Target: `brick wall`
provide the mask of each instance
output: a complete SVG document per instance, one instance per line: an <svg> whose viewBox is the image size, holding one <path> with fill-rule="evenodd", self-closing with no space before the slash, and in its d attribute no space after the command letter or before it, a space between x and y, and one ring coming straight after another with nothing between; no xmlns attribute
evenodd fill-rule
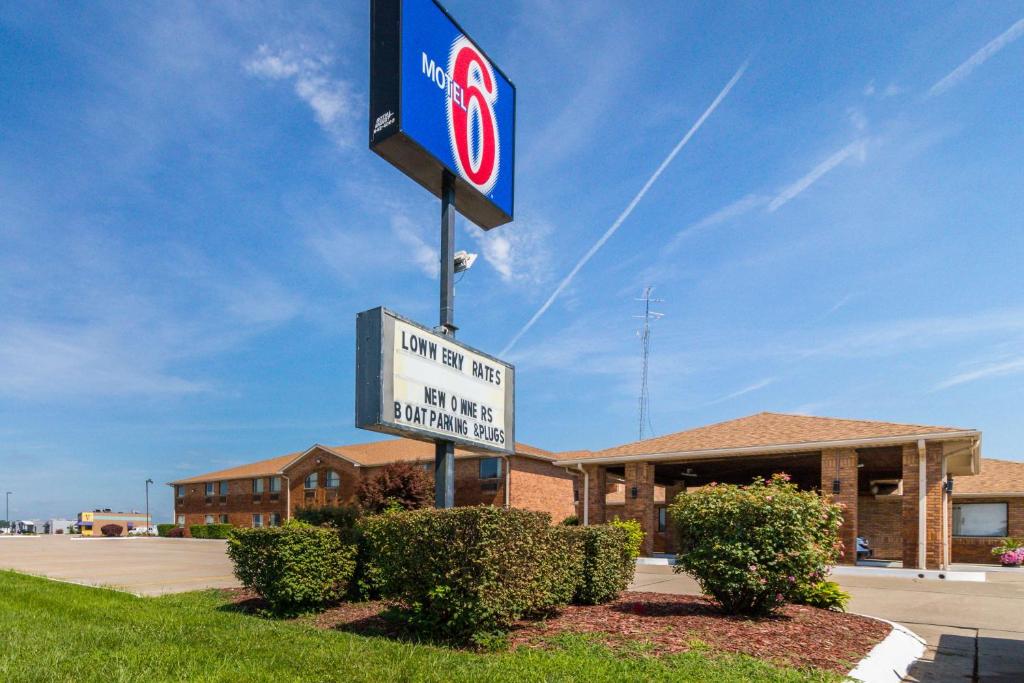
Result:
<svg viewBox="0 0 1024 683"><path fill-rule="evenodd" d="M858 534L868 539L874 558L897 560L902 559L902 496L894 495L885 495L881 496L858 496Z"/></svg>
<svg viewBox="0 0 1024 683"><path fill-rule="evenodd" d="M835 502L844 506L843 521L840 531L840 536L844 549L840 564L856 564L856 538L858 534L858 485L857 452L853 449L825 449L821 455L821 490ZM833 493L833 481L838 478L841 491L837 494Z"/></svg>
<svg viewBox="0 0 1024 683"><path fill-rule="evenodd" d="M552 522L557 523L568 517L576 514L574 499L574 487L577 477L564 469L536 459L513 455L511 459L511 506L526 509L546 512L551 515Z"/></svg>
<svg viewBox="0 0 1024 683"><path fill-rule="evenodd" d="M998 558L991 554L991 549L1000 544L1002 538L980 537L963 537L953 536L952 541L952 562L961 563L998 564ZM1008 516L1008 535L1012 537L1024 538L1024 498L954 498L954 503L1006 503Z"/></svg>
<svg viewBox="0 0 1024 683"><path fill-rule="evenodd" d="M647 462L630 462L625 465L625 503L624 508L625 518L637 520L645 534L640 555L649 556L654 552L654 538L656 532L654 498L654 465ZM634 487L636 491L635 497L633 493Z"/></svg>

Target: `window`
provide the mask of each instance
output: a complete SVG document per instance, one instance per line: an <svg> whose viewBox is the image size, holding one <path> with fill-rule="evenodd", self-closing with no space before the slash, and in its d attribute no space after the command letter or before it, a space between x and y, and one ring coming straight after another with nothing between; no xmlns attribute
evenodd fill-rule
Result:
<svg viewBox="0 0 1024 683"><path fill-rule="evenodd" d="M658 509L658 516L657 529L660 533L666 531L667 527L667 510L664 506Z"/></svg>
<svg viewBox="0 0 1024 683"><path fill-rule="evenodd" d="M185 516L183 515L178 515L177 518L177 526L182 527L185 525Z"/></svg>
<svg viewBox="0 0 1024 683"><path fill-rule="evenodd" d="M305 478L304 485L304 489L316 489L318 485L318 476L317 472L312 472Z"/></svg>
<svg viewBox="0 0 1024 683"><path fill-rule="evenodd" d="M186 487L183 485L176 485L176 494L178 498L185 498Z"/></svg>
<svg viewBox="0 0 1024 683"><path fill-rule="evenodd" d="M271 493L279 493L281 489L281 477L271 477L269 489Z"/></svg>
<svg viewBox="0 0 1024 683"><path fill-rule="evenodd" d="M262 514L257 513L252 515L252 524L253 528L261 528L263 525L263 519Z"/></svg>
<svg viewBox="0 0 1024 683"><path fill-rule="evenodd" d="M269 525L273 527L277 527L281 525L281 517L280 513L275 512L270 514L269 519Z"/></svg>
<svg viewBox="0 0 1024 683"><path fill-rule="evenodd" d="M205 525L210 525L214 523L214 516L212 515L206 515L204 521Z"/></svg>
<svg viewBox="0 0 1024 683"><path fill-rule="evenodd" d="M222 497L228 495L228 481L221 481L219 487L219 493Z"/></svg>
<svg viewBox="0 0 1024 683"><path fill-rule="evenodd" d="M325 479L325 488L338 488L340 484L340 478L339 474L335 471L332 470L327 472Z"/></svg>
<svg viewBox="0 0 1024 683"><path fill-rule="evenodd" d="M479 479L495 479L501 477L501 459L497 457L482 458L479 463Z"/></svg>
<svg viewBox="0 0 1024 683"><path fill-rule="evenodd" d="M253 494L258 495L263 493L264 489L264 482L263 478L253 479Z"/></svg>
<svg viewBox="0 0 1024 683"><path fill-rule="evenodd" d="M229 522L229 516L226 514L222 514L219 516L219 520L221 524L228 524Z"/></svg>
<svg viewBox="0 0 1024 683"><path fill-rule="evenodd" d="M205 496L211 496L215 495L215 485L212 481L205 484Z"/></svg>
<svg viewBox="0 0 1024 683"><path fill-rule="evenodd" d="M1007 503L962 503L953 506L953 536L993 537L1006 537L1008 532L1007 523Z"/></svg>

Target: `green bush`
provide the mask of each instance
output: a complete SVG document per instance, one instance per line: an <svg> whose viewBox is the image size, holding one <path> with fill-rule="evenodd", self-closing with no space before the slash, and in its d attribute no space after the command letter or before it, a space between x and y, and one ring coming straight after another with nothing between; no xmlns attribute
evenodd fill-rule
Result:
<svg viewBox="0 0 1024 683"><path fill-rule="evenodd" d="M577 515L571 515L564 518L559 524L565 526L580 526L580 521Z"/></svg>
<svg viewBox="0 0 1024 683"><path fill-rule="evenodd" d="M208 538L207 532L208 526L206 525L191 525L189 528L189 532L192 538L199 539L203 539Z"/></svg>
<svg viewBox="0 0 1024 683"><path fill-rule="evenodd" d="M293 518L316 526L328 525L338 529L342 534L344 540L347 535L352 534L360 517L360 510L353 506L337 506L311 507L300 507L295 510Z"/></svg>
<svg viewBox="0 0 1024 683"><path fill-rule="evenodd" d="M791 597L792 602L799 604L842 612L846 612L846 607L851 597L848 593L844 592L836 582L824 580L798 586L796 590Z"/></svg>
<svg viewBox="0 0 1024 683"><path fill-rule="evenodd" d="M318 609L342 598L355 569L355 547L344 543L333 529L312 526L301 521L289 521L282 527L238 528L232 530L228 541L228 554L234 564L234 573L244 586L252 590L264 598L273 612L284 615Z"/></svg>
<svg viewBox="0 0 1024 683"><path fill-rule="evenodd" d="M757 615L768 614L795 596L799 588L823 579L829 566L838 560L842 546L837 535L841 522L841 508L813 491L801 491L783 474L776 474L769 480L756 479L748 486L722 485L713 484L677 497L669 509L677 538L678 555L675 570L688 572L695 577L704 592L718 600L727 612Z"/></svg>
<svg viewBox="0 0 1024 683"><path fill-rule="evenodd" d="M634 550L631 528L624 524L613 524L568 528L576 533L582 550L582 570L573 601L574 603L591 605L606 603L616 599L627 587L634 577L638 549Z"/></svg>
<svg viewBox="0 0 1024 683"><path fill-rule="evenodd" d="M158 535L161 537L168 537L170 530L177 526L174 524L156 524Z"/></svg>
<svg viewBox="0 0 1024 683"><path fill-rule="evenodd" d="M215 539L226 539L230 537L230 534L234 526L227 523L214 524L206 525L206 538Z"/></svg>
<svg viewBox="0 0 1024 683"><path fill-rule="evenodd" d="M431 509L391 512L366 518L361 524L370 561L367 579L380 591L381 597L402 609L402 614L421 635L434 638L482 643L488 636L505 629L522 616L546 613L565 603L575 586L568 576L578 558L557 545L561 537L551 532L550 517L544 513L484 506L437 510Z"/></svg>
<svg viewBox="0 0 1024 683"><path fill-rule="evenodd" d="M611 526L623 529L626 533L627 537L626 545L633 560L636 560L640 555L641 550L644 537L644 533L640 524L636 519L623 520L615 519L610 522Z"/></svg>

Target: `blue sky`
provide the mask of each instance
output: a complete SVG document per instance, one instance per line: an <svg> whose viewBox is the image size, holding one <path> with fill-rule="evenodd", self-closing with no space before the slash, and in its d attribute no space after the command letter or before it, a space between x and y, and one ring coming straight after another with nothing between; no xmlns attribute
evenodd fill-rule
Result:
<svg viewBox="0 0 1024 683"><path fill-rule="evenodd" d="M458 286L456 318L462 341L495 353L508 346L550 298L550 306L504 355L518 366L518 437L552 450L605 447L635 439L640 368L636 296L649 284L662 299L651 345L651 425L656 435L765 410L979 428L989 457L1024 459L1024 190L1024 3L868 3L849 11L826 3L645 3L641 13L616 2L557 3L544 0L492 3L451 0L447 7L518 85L516 222L486 234L460 220L457 244L482 256ZM368 2L0 4L0 490L12 490L12 518L67 514L94 507L142 508L144 479L156 480L153 509L164 518L171 513L167 480L307 447L375 439L353 427L353 333L356 312L382 304L424 323L435 322L438 201L366 149ZM690 130L692 134L623 220L617 220ZM615 224L611 235L569 281L564 278ZM697 129L695 124L745 63L746 68Z"/></svg>

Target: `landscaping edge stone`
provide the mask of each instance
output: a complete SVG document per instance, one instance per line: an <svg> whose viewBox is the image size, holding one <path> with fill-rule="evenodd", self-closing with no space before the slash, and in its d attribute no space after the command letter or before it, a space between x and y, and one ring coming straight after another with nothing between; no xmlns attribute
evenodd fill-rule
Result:
<svg viewBox="0 0 1024 683"><path fill-rule="evenodd" d="M892 629L888 636L875 646L847 675L850 679L864 683L898 683L904 679L913 665L926 651L926 643L921 637L900 624L868 615L860 615L890 624Z"/></svg>

